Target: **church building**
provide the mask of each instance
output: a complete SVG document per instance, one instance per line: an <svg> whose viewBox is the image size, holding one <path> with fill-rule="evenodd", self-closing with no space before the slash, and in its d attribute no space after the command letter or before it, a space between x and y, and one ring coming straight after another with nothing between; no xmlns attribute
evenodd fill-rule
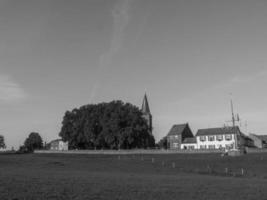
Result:
<svg viewBox="0 0 267 200"><path fill-rule="evenodd" d="M143 114L143 117L147 122L149 129L149 130L152 135L152 117L149 106L148 101L146 93L145 96L144 96L141 110Z"/></svg>

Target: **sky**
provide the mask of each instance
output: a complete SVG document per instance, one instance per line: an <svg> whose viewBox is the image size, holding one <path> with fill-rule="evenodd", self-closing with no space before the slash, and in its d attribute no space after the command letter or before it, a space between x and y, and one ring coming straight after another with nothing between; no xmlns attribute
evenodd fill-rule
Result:
<svg viewBox="0 0 267 200"><path fill-rule="evenodd" d="M59 0L0 0L0 134L4 135L8 148L21 146L30 132L39 132L46 143L59 137L62 119L66 111L87 104L120 100L140 106L145 92L147 94L153 119L153 133L157 141L166 135L173 124L189 123L194 135L199 128L220 127L231 121L230 99L233 99L235 113L239 113L241 120L240 128L245 133L267 134L267 87L267 2L263 0L200 0Z"/></svg>

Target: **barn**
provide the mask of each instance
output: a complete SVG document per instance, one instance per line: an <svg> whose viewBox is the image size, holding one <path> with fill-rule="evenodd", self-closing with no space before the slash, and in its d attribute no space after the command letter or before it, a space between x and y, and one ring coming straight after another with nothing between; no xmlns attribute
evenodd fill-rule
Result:
<svg viewBox="0 0 267 200"><path fill-rule="evenodd" d="M194 136L190 128L188 123L184 123L186 124L177 124L172 126L172 127L167 135L167 145L169 149L180 149L185 146L181 144L185 141L188 141L187 137L188 138L194 138ZM191 139L191 143L193 140L194 139Z"/></svg>

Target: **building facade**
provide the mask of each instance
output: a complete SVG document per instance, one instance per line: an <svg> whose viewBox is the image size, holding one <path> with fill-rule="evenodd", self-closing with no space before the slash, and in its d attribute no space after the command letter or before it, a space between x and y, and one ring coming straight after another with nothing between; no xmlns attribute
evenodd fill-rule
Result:
<svg viewBox="0 0 267 200"><path fill-rule="evenodd" d="M50 142L50 150L53 150L64 151L66 150L67 152L68 148L68 142L65 142L60 139L56 139L58 140L54 140Z"/></svg>
<svg viewBox="0 0 267 200"><path fill-rule="evenodd" d="M249 136L252 140L253 141L253 145L258 148L267 148L267 135L258 135L250 133Z"/></svg>
<svg viewBox="0 0 267 200"><path fill-rule="evenodd" d="M185 138L181 145L181 149L188 150L192 150L197 149L197 145L196 138L194 137L190 138Z"/></svg>
<svg viewBox="0 0 267 200"><path fill-rule="evenodd" d="M185 147L187 145L182 146L182 145L186 138L194 138L194 136L188 124L188 123L184 124L177 124L172 127L167 135L167 145L169 149L181 149Z"/></svg>
<svg viewBox="0 0 267 200"><path fill-rule="evenodd" d="M246 144L246 138L244 134L243 135L237 126L235 127L229 127L217 128L199 129L197 132L196 136L197 148L200 149L216 149L227 150L238 149L243 148Z"/></svg>

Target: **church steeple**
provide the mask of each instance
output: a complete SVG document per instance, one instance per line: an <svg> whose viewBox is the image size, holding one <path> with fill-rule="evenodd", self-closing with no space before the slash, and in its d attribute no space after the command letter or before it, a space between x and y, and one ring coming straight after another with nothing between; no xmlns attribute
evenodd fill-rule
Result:
<svg viewBox="0 0 267 200"><path fill-rule="evenodd" d="M149 128L150 133L152 134L152 117L149 106L148 101L146 93L144 96L141 110L143 114L143 117L146 121Z"/></svg>
<svg viewBox="0 0 267 200"><path fill-rule="evenodd" d="M146 93L143 99L142 108L142 113L145 114L150 114L149 104L148 103L147 96Z"/></svg>

